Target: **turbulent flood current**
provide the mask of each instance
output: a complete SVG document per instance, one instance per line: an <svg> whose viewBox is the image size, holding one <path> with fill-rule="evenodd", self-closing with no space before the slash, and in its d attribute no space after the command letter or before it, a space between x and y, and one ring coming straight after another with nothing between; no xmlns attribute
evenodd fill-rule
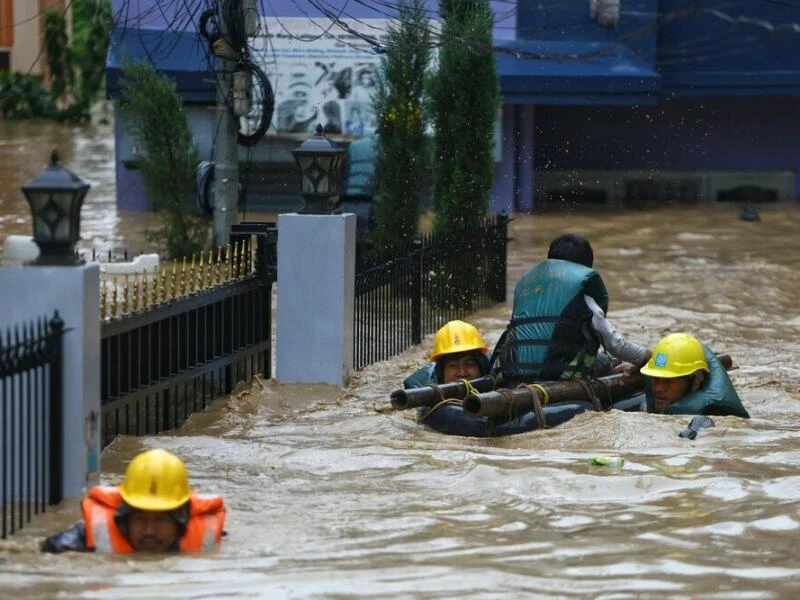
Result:
<svg viewBox="0 0 800 600"><path fill-rule="evenodd" d="M731 376L752 419L718 418L693 441L677 437L689 417L623 413L585 413L556 428L497 439L450 438L415 423L412 412L386 412L390 393L411 370L425 363L430 339L394 358L358 371L348 389L259 381L192 417L182 429L156 436L118 439L103 453L103 480L118 483L128 461L142 449L163 446L186 459L195 491L222 494L228 507L227 534L219 551L205 556L127 557L84 554L39 555L41 537L72 525L80 515L77 502L67 501L0 545L0 598L408 598L593 597L796 598L800 593L800 366L800 302L800 209L784 205L760 209L761 222L740 222L737 206L673 207L649 211L579 212L518 216L510 223L508 303L469 316L493 346L509 319L514 281L532 264L543 258L550 238L569 231L587 236L594 246L595 264L611 293L609 319L630 339L650 346L668 332L687 331L734 359ZM100 196L85 226L85 237L112 245L137 225L103 199L114 172L96 174ZM0 235L20 232L14 207L6 189ZM589 466L587 459L596 454L624 456L622 469ZM74 148L75 161L88 163Z"/></svg>

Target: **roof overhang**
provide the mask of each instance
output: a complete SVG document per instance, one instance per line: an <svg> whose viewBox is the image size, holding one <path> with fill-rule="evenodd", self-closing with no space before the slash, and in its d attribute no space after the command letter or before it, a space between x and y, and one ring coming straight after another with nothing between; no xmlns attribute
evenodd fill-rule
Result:
<svg viewBox="0 0 800 600"><path fill-rule="evenodd" d="M623 45L588 42L568 42L509 40L496 42L501 49L495 51L501 93L506 104L611 105L656 104L662 88L661 76L654 68Z"/></svg>
<svg viewBox="0 0 800 600"><path fill-rule="evenodd" d="M178 93L184 101L194 103L214 103L216 98L214 78L214 57L210 54L207 41L195 32L184 32L120 27L114 30L111 37L106 65L106 93L109 98L118 99L121 95L120 81L123 75L123 68L126 55L135 61L147 61L153 64L158 71L168 76L175 81Z"/></svg>

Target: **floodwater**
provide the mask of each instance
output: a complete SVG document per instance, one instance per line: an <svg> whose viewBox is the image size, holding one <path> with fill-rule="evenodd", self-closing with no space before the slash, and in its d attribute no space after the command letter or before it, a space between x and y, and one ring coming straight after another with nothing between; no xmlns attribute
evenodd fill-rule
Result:
<svg viewBox="0 0 800 600"><path fill-rule="evenodd" d="M114 146L113 125L97 122L91 125L71 126L51 122L7 121L0 118L0 241L10 234L31 235L32 231L30 209L20 188L49 164L52 151L57 150L60 163L91 185L82 209L80 249L89 251L93 249L106 255L108 251L117 253L127 249L137 253L142 249L147 249L143 233L153 222L153 215L126 211L117 211L115 197Z"/></svg>
<svg viewBox="0 0 800 600"><path fill-rule="evenodd" d="M511 224L509 290L525 269L541 258L551 237L568 230L588 236L594 245L596 264L611 292L610 319L631 339L650 346L668 332L687 330L735 360L732 378L753 419L719 418L693 441L677 437L689 418L631 413L584 414L555 429L490 440L443 436L415 423L410 412L387 412L389 394L409 371L424 363L427 344L359 372L348 389L261 381L193 417L182 430L158 436L118 439L102 456L105 481L118 483L128 460L141 450L162 445L186 459L195 490L223 495L228 507L227 536L218 552L204 556L114 557L75 554L39 555L36 547L42 536L69 526L78 518L77 502L66 502L0 546L0 597L59 598L484 598L543 597L796 598L800 592L800 560L796 557L800 528L800 321L800 210L793 205L760 209L762 222L738 221L738 206L637 211L567 213L517 217ZM84 222L91 235L117 244L135 224L115 212L106 198L94 225ZM508 304L471 316L492 344L499 336L511 311ZM110 141L98 139L76 143L73 135L72 163L92 164L81 152L110 152ZM622 470L588 466L587 458L596 454L624 456ZM109 187L112 173L94 172L93 182ZM4 135L3 178L8 179L9 141ZM7 215L8 196L0 196Z"/></svg>

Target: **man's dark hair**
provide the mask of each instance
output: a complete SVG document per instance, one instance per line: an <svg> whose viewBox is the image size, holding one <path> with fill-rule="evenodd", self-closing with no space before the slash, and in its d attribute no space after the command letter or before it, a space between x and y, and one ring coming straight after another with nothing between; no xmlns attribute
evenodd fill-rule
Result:
<svg viewBox="0 0 800 600"><path fill-rule="evenodd" d="M552 240L549 247L548 258L565 260L580 264L591 268L593 264L593 251L589 242L584 238L572 233L559 236Z"/></svg>

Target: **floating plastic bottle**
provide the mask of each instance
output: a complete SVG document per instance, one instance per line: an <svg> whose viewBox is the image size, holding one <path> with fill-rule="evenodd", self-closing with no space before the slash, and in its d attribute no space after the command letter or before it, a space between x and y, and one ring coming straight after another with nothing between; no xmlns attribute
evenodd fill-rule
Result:
<svg viewBox="0 0 800 600"><path fill-rule="evenodd" d="M605 466L615 468L621 468L624 464L624 458L617 456L591 456L588 462L590 466Z"/></svg>

